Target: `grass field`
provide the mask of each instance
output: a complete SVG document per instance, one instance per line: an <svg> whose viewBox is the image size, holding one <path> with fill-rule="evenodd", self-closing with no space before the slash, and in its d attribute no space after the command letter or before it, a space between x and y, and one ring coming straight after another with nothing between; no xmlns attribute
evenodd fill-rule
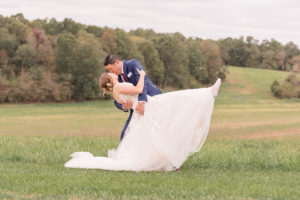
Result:
<svg viewBox="0 0 300 200"><path fill-rule="evenodd" d="M200 152L190 157L184 164L180 172L144 172L140 173L128 172L115 172L96 170L67 169L62 166L69 158L70 153L77 151L88 151L96 155L106 156L108 149L117 147L121 129L128 115L116 109L111 101L58 104L5 104L0 106L0 199L300 199L300 101L295 99L278 100L270 94L270 84L275 80L282 81L289 73L265 70L231 67L228 79L222 85L216 101L211 123L211 127L208 138Z"/></svg>

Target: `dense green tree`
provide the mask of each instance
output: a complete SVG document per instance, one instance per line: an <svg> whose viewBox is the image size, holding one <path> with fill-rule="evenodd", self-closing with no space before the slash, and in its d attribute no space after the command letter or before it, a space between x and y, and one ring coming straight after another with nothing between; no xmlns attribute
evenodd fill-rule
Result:
<svg viewBox="0 0 300 200"><path fill-rule="evenodd" d="M7 53L5 49L1 49L3 50L0 50L0 69L2 66L2 68L7 66L9 57L8 57Z"/></svg>
<svg viewBox="0 0 300 200"><path fill-rule="evenodd" d="M225 65L234 65L231 62L231 56L229 54L229 50L233 48L234 48L233 45L233 39L230 37L227 38L218 40L217 42L221 50L221 54L223 61Z"/></svg>
<svg viewBox="0 0 300 200"><path fill-rule="evenodd" d="M0 14L0 29L2 27L6 27L9 22L10 21L8 17L5 17Z"/></svg>
<svg viewBox="0 0 300 200"><path fill-rule="evenodd" d="M209 82L213 82L216 81L217 78L220 77L221 73L225 73L223 71L223 63L219 46L214 42L211 40L206 40L201 42L201 48L206 58L207 63L207 67L208 77Z"/></svg>
<svg viewBox="0 0 300 200"><path fill-rule="evenodd" d="M5 28L0 28L0 50L5 49L9 57L14 57L16 53L16 51L18 47L18 43L17 38L13 35L9 34L8 30Z"/></svg>
<svg viewBox="0 0 300 200"><path fill-rule="evenodd" d="M172 34L174 38L178 39L179 41L184 42L186 39L184 35L178 32L174 32L176 33Z"/></svg>
<svg viewBox="0 0 300 200"><path fill-rule="evenodd" d="M138 49L142 55L143 55L145 64L144 66L146 69L148 75L151 79L156 85L161 86L163 82L163 78L165 73L165 70L162 62L160 61L158 52L157 51L155 48L154 44L151 41L147 40L142 40L137 42Z"/></svg>
<svg viewBox="0 0 300 200"><path fill-rule="evenodd" d="M259 50L258 44L258 40L256 40L251 36L247 36L246 41L247 42L246 45L245 50L246 48L246 54L248 55L245 60L243 64L243 66L248 67L257 67L259 60L260 53Z"/></svg>
<svg viewBox="0 0 300 200"><path fill-rule="evenodd" d="M41 65L47 66L54 65L54 62L55 58L53 45L51 40L52 38L52 36L51 35L47 35L43 29L38 29L34 28L33 30L28 31L27 38L27 44L28 44L36 49L37 54L36 59L36 64Z"/></svg>
<svg viewBox="0 0 300 200"><path fill-rule="evenodd" d="M123 59L130 59L135 58L141 62L142 63L144 63L143 57L139 51L138 51L136 46L135 44L130 38L126 32L120 29L116 29L115 31L116 35L116 41L118 48L118 50L117 55L118 55Z"/></svg>
<svg viewBox="0 0 300 200"><path fill-rule="evenodd" d="M295 56L300 55L300 51L297 45L292 42L287 43L284 47L284 51L286 52L287 59L289 59Z"/></svg>
<svg viewBox="0 0 300 200"><path fill-rule="evenodd" d="M269 51L278 52L282 50L283 50L283 48L282 44L274 39L271 39L271 41L265 40L263 40L259 48L260 48L260 51L263 52Z"/></svg>
<svg viewBox="0 0 300 200"><path fill-rule="evenodd" d="M129 35L136 36L144 38L148 40L151 40L157 38L159 34L155 33L152 29L145 29L139 28L135 30L131 30L129 33Z"/></svg>
<svg viewBox="0 0 300 200"><path fill-rule="evenodd" d="M102 62L105 56L101 45L99 41L95 36L84 31L79 31L77 39L72 34L68 33L64 33L59 36L57 43L57 49L56 58L57 72L65 74L72 74L73 98L79 100L90 99L97 98L99 93L98 80L101 69L103 69Z"/></svg>
<svg viewBox="0 0 300 200"><path fill-rule="evenodd" d="M300 72L300 55L299 55L292 57L289 61L289 62L292 66L292 70L295 72Z"/></svg>
<svg viewBox="0 0 300 200"><path fill-rule="evenodd" d="M28 24L31 29L37 29L44 30L46 28L47 24L47 19L38 19L34 20L30 22L28 23L30 24Z"/></svg>
<svg viewBox="0 0 300 200"><path fill-rule="evenodd" d="M76 63L73 59L74 51L76 43L76 37L73 35L69 33L63 33L58 35L57 41L56 60L56 68L58 73L63 73L65 74L72 73L72 67L73 69Z"/></svg>
<svg viewBox="0 0 300 200"><path fill-rule="evenodd" d="M276 69L282 70L286 70L287 66L287 60L288 62L287 53L285 51L281 51L277 53L275 59L276 57Z"/></svg>
<svg viewBox="0 0 300 200"><path fill-rule="evenodd" d="M51 18L47 24L46 24L44 28L46 33L52 35L56 35L60 34L63 30L63 23L61 22L57 22L55 18Z"/></svg>
<svg viewBox="0 0 300 200"><path fill-rule="evenodd" d="M87 25L86 31L89 33L91 33L95 35L96 37L101 38L104 31L103 28L97 27L99 26L90 25L88 27Z"/></svg>
<svg viewBox="0 0 300 200"><path fill-rule="evenodd" d="M206 58L201 48L201 42L190 39L189 39L186 44L187 44L187 50L188 54L189 64L188 63L190 73L198 82L205 83L209 82L208 78L208 74Z"/></svg>
<svg viewBox="0 0 300 200"><path fill-rule="evenodd" d="M62 30L65 32L70 33L74 35L77 35L79 31L79 30L83 28L81 24L77 23L71 19L69 18L65 18L62 23Z"/></svg>
<svg viewBox="0 0 300 200"><path fill-rule="evenodd" d="M74 53L74 59L76 64L72 74L73 78L74 89L73 92L74 98L80 100L97 98L99 93L98 79L101 71L103 71L103 67L102 62L105 56L101 44L94 35L88 33L84 31L80 31L76 43L76 47Z"/></svg>
<svg viewBox="0 0 300 200"><path fill-rule="evenodd" d="M191 77L189 73L188 64L188 58L186 49L183 43L176 38L171 36L166 35L162 37L156 41L156 47L159 53L161 59L164 65L166 70L165 71L164 78L163 87L165 87L169 85L181 88L187 88L190 84L190 79Z"/></svg>
<svg viewBox="0 0 300 200"><path fill-rule="evenodd" d="M238 66L244 66L244 64L249 55L247 47L245 43L244 42L243 37L238 38L240 39L235 39L231 42L233 42L232 48L229 50L229 54L231 59L230 61L231 65Z"/></svg>
<svg viewBox="0 0 300 200"><path fill-rule="evenodd" d="M10 34L13 34L18 40L20 44L24 44L26 41L27 29L26 25L21 22L16 20L12 20L7 27L8 30Z"/></svg>
<svg viewBox="0 0 300 200"><path fill-rule="evenodd" d="M11 17L9 18L14 19L23 23L24 24L30 23L29 22L29 20L25 19L24 15L22 13L18 13L16 14L11 16Z"/></svg>
<svg viewBox="0 0 300 200"><path fill-rule="evenodd" d="M254 50L252 43L251 45L251 40L252 39L248 38L249 40L248 44L245 42L243 37L238 38L240 39L225 38L227 39L219 40L218 43L221 49L221 53L222 59L226 65L241 66L245 66L246 62L248 66L250 62L249 59L249 55L251 52L255 52L255 48ZM250 59L253 60L253 58Z"/></svg>
<svg viewBox="0 0 300 200"><path fill-rule="evenodd" d="M113 54L117 55L118 54L118 50L117 37L114 30L112 29L108 29L104 31L101 37L101 42L103 46L103 50L109 54Z"/></svg>
<svg viewBox="0 0 300 200"><path fill-rule="evenodd" d="M36 61L36 56L37 54L36 49L31 46L27 44L22 44L24 45L19 46L18 51L17 49L16 57L18 61L19 61L17 66L20 67L21 67L22 72L24 70L26 70L34 66Z"/></svg>
<svg viewBox="0 0 300 200"><path fill-rule="evenodd" d="M263 52L262 55L262 63L260 65L261 68L272 69L276 69L276 58L275 60L276 53L274 51L270 50Z"/></svg>
<svg viewBox="0 0 300 200"><path fill-rule="evenodd" d="M257 39L256 41L252 36L247 36L245 42L243 36L238 39L227 38L218 41L218 44L221 50L221 53L223 61L226 65L230 65L248 67L257 67L258 63L259 63L260 53L258 43Z"/></svg>

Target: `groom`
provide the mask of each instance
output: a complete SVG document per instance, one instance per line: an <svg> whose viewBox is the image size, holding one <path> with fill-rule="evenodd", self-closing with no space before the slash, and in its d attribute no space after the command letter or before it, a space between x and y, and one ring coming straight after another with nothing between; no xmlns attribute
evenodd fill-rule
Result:
<svg viewBox="0 0 300 200"><path fill-rule="evenodd" d="M110 54L106 56L103 63L107 70L108 70L112 73L118 75L118 81L121 82L129 82L136 86L139 80L140 76L137 70L137 69L142 70L143 70L142 66L141 65L136 59L132 59L127 61L126 60L122 60L122 61L115 55ZM152 96L156 95L161 94L160 90L155 86L147 75L145 77L144 86L142 94L139 95L138 100L139 101L135 111L139 112L142 116L144 113L144 104L147 100L147 95ZM125 112L128 112L128 109L130 109L130 114L127 120L121 133L121 134L120 140L124 139L123 138L128 125L131 119L133 111L132 107L134 102L130 101L124 102L123 104L119 104L115 99L114 103L116 107Z"/></svg>

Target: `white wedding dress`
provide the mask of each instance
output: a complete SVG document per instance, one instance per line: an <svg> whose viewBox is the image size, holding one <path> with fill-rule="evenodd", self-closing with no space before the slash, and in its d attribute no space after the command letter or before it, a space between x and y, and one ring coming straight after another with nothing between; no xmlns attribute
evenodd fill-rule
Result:
<svg viewBox="0 0 300 200"><path fill-rule="evenodd" d="M99 169L107 170L128 171L171 171L180 167L189 155L199 151L207 136L209 129L211 117L215 101L221 81L219 78L213 86L208 88L192 89L171 92L149 97L145 105L144 115L142 117L138 112L134 112L123 139L116 150L109 150L108 157L94 157L90 152L76 152L71 155L72 159L65 164L65 167L74 168ZM128 98L134 101L134 109L138 102L138 95L128 95L120 94L119 98L125 102ZM126 85L132 83L122 83Z"/></svg>

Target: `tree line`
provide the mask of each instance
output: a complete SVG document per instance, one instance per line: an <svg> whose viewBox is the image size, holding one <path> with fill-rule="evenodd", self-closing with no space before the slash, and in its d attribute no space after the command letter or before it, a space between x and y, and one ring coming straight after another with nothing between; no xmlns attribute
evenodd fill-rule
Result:
<svg viewBox="0 0 300 200"><path fill-rule="evenodd" d="M0 102L43 102L50 101L61 102L75 100L87 100L103 98L98 85L99 76L105 69L102 63L106 54L116 54L122 59L135 59L139 60L154 83L163 89L174 88L194 88L204 84L212 83L219 77L225 80L227 72L226 65L263 68L288 71L297 70L300 65L300 51L297 46L291 42L284 45L273 39L271 41L265 40L260 43L252 37L234 39L230 38L215 40L206 40L199 38L186 37L180 33L157 33L150 29L138 29L127 32L121 29L81 24L67 18L60 22L54 18L48 19L38 19L31 21L27 20L21 13L7 17L0 15Z"/></svg>

